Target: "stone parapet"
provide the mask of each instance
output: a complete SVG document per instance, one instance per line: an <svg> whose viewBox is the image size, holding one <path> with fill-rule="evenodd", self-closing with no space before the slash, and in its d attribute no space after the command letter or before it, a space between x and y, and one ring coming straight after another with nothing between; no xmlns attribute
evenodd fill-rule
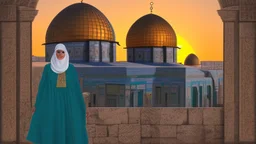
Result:
<svg viewBox="0 0 256 144"><path fill-rule="evenodd" d="M218 13L221 18L223 22L233 22L238 21L239 16L238 18L239 11L237 10L218 10Z"/></svg>
<svg viewBox="0 0 256 144"><path fill-rule="evenodd" d="M90 107L87 109L88 117L87 128L90 144L103 144L101 143L110 144L146 144L177 143L183 144L190 143L211 143L220 144L224 142L223 108L94 108Z"/></svg>
<svg viewBox="0 0 256 144"><path fill-rule="evenodd" d="M19 21L22 22L26 21L27 22L32 22L37 14L38 12L38 10L35 10L35 9L22 6L16 7L18 6L12 5L0 5L0 22L11 22L9 21L15 22Z"/></svg>
<svg viewBox="0 0 256 144"><path fill-rule="evenodd" d="M27 22L32 22L37 14L38 12L38 10L35 10L31 8L21 7L19 7L19 21L22 22L29 21Z"/></svg>

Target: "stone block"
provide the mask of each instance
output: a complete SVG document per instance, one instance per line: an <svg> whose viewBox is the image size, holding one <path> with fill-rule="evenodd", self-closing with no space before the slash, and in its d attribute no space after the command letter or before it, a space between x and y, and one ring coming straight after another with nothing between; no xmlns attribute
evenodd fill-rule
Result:
<svg viewBox="0 0 256 144"><path fill-rule="evenodd" d="M188 110L188 114L189 124L194 125L202 125L203 123L203 108L189 108Z"/></svg>
<svg viewBox="0 0 256 144"><path fill-rule="evenodd" d="M184 143L204 143L204 129L202 125L183 125L181 126L177 126L177 139Z"/></svg>
<svg viewBox="0 0 256 144"><path fill-rule="evenodd" d="M223 136L224 131L223 126L204 126L205 140L206 143L211 143L218 142L222 140L223 143L224 134Z"/></svg>
<svg viewBox="0 0 256 144"><path fill-rule="evenodd" d="M117 137L98 137L93 139L93 144L119 144L118 139Z"/></svg>
<svg viewBox="0 0 256 144"><path fill-rule="evenodd" d="M96 126L94 124L91 124L87 125L87 128L88 136L92 138L96 137Z"/></svg>
<svg viewBox="0 0 256 144"><path fill-rule="evenodd" d="M140 143L141 141L141 130L140 125L136 124L122 124L120 125L119 126L119 142L125 144Z"/></svg>
<svg viewBox="0 0 256 144"><path fill-rule="evenodd" d="M182 144L181 141L175 138L142 138L141 143L142 144Z"/></svg>
<svg viewBox="0 0 256 144"><path fill-rule="evenodd" d="M161 108L161 115L160 124L164 124L177 125L187 124L188 123L187 116L187 108Z"/></svg>
<svg viewBox="0 0 256 144"><path fill-rule="evenodd" d="M148 124L160 124L161 114L161 108L157 108L153 107L152 108L146 107L142 108L141 109L141 124L147 125Z"/></svg>
<svg viewBox="0 0 256 144"><path fill-rule="evenodd" d="M223 112L223 108L204 108L203 113L203 124L206 125L223 125L224 123L223 114L224 116Z"/></svg>
<svg viewBox="0 0 256 144"><path fill-rule="evenodd" d="M118 124L127 124L128 122L128 109L126 108L98 108L98 112L99 124L111 124L109 125Z"/></svg>
<svg viewBox="0 0 256 144"><path fill-rule="evenodd" d="M218 139L224 139L224 126L215 126L215 138Z"/></svg>
<svg viewBox="0 0 256 144"><path fill-rule="evenodd" d="M96 137L107 137L107 126L100 125L96 125Z"/></svg>
<svg viewBox="0 0 256 144"><path fill-rule="evenodd" d="M89 144L93 144L93 138L90 137L88 138Z"/></svg>
<svg viewBox="0 0 256 144"><path fill-rule="evenodd" d="M140 124L140 116L141 108L128 108L129 120L129 124Z"/></svg>
<svg viewBox="0 0 256 144"><path fill-rule="evenodd" d="M87 110L87 124L98 124L100 122L98 114L98 108L94 108L88 107Z"/></svg>
<svg viewBox="0 0 256 144"><path fill-rule="evenodd" d="M141 125L141 137L151 137L152 136L151 133L151 125Z"/></svg>
<svg viewBox="0 0 256 144"><path fill-rule="evenodd" d="M175 138L176 136L176 126L166 125L154 125L152 126L151 127L151 131L152 137L168 138Z"/></svg>
<svg viewBox="0 0 256 144"><path fill-rule="evenodd" d="M108 126L108 136L111 137L117 137L118 135L118 127L120 126L116 125L110 125L112 126Z"/></svg>

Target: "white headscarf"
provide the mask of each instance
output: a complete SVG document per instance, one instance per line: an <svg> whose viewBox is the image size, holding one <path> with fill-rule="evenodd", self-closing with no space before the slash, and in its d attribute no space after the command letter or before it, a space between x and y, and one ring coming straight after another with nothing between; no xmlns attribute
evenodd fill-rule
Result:
<svg viewBox="0 0 256 144"><path fill-rule="evenodd" d="M51 58L51 68L54 72L58 74L61 73L65 72L68 69L69 65L69 55L65 46L66 45L59 43L61 44L57 44L55 48L54 52ZM65 52L65 57L61 60L58 59L56 55L57 51L57 50L61 50Z"/></svg>

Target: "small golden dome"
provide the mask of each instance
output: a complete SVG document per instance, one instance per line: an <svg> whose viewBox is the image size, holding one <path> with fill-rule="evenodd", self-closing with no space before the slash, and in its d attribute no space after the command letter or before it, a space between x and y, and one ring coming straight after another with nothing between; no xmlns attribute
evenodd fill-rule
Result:
<svg viewBox="0 0 256 144"><path fill-rule="evenodd" d="M200 65L200 62L198 58L195 54L189 54L185 60L184 65Z"/></svg>
<svg viewBox="0 0 256 144"><path fill-rule="evenodd" d="M176 36L175 32L169 23L161 17L154 14L148 14L138 19L131 27L128 32L126 39L126 44L127 48L142 47L161 47L165 46L170 47L177 47L177 43Z"/></svg>
<svg viewBox="0 0 256 144"><path fill-rule="evenodd" d="M77 3L67 7L57 14L57 15L52 21L49 26L47 30L46 37L46 44L52 43L67 42L74 42L90 40L100 40L114 42L115 40L115 34L111 24L103 13L93 6L85 3Z"/></svg>

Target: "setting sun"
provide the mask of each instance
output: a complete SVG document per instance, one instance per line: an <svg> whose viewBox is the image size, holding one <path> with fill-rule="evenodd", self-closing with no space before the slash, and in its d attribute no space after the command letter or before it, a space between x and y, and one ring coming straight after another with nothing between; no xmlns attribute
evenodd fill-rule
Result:
<svg viewBox="0 0 256 144"><path fill-rule="evenodd" d="M187 56L192 53L195 54L195 52L190 44L182 37L178 35L177 36L177 43L179 48L180 46L180 49L178 49L177 54L177 61L178 63L182 63L183 64Z"/></svg>

